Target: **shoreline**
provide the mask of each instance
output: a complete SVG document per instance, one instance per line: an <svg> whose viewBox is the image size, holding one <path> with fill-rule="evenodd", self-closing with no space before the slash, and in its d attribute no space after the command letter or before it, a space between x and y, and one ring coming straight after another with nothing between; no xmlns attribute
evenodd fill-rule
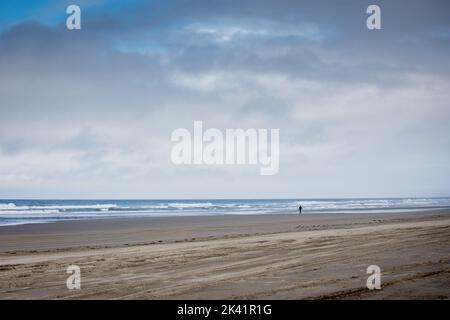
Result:
<svg viewBox="0 0 450 320"><path fill-rule="evenodd" d="M103 220L144 219L167 218L182 218L205 217L236 216L234 217L245 216L272 216L299 215L298 210L285 211L274 211L266 213L256 212L223 213L217 214L199 213L169 214L154 214L146 216L145 215L101 216L85 218L48 218L48 221L40 221L36 218L34 222L19 222L8 224L0 224L0 233L3 227L12 227L33 224L51 224L64 222L87 221ZM399 208L382 209L378 208L357 209L347 210L336 209L335 211L331 210L323 211L303 211L300 215L345 215L358 214L369 215L378 214L415 213L438 212L442 212L446 210L450 210L450 206L434 207Z"/></svg>
<svg viewBox="0 0 450 320"><path fill-rule="evenodd" d="M0 227L6 227L29 224L56 223L60 221L94 220L101 219L168 217L185 217L231 215L260 215L283 214L297 214L299 202L303 205L303 214L343 214L347 213L366 214L417 212L435 210L450 210L450 197L420 197L400 198L357 198L289 199L209 199L132 200L94 199L88 200L52 199L6 199L0 200Z"/></svg>
<svg viewBox="0 0 450 320"><path fill-rule="evenodd" d="M450 214L450 210L440 210L386 213L359 213L299 214L295 213L289 214L231 214L199 216L132 217L103 218L95 219L65 220L41 223L4 226L0 226L0 255L5 252L14 250L25 251L56 250L75 247L110 247L123 245L150 244L203 239L212 236L233 237L244 235L300 231L292 225L301 222L303 231L312 230L319 230L340 227L349 228L374 223L390 223L394 221L409 221L413 218L421 220L444 214ZM57 237L58 242L49 242L47 237Z"/></svg>
<svg viewBox="0 0 450 320"><path fill-rule="evenodd" d="M130 218L66 221L51 223L0 227L0 298L7 299L87 299L94 298L135 299L264 299L381 298L385 299L406 298L450 298L450 209L418 212L366 214L282 214ZM365 287L366 276L365 267L378 263L383 271L384 290L368 291ZM82 290L70 291L65 286L65 268L71 264L79 265L82 271Z"/></svg>

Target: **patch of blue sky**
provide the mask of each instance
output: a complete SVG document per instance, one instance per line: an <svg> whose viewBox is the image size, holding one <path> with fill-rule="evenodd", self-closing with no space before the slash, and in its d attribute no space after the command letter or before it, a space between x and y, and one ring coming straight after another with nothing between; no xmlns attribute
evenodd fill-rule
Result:
<svg viewBox="0 0 450 320"><path fill-rule="evenodd" d="M86 15L91 18L104 14L117 14L120 20L120 12L128 8L133 8L143 3L148 3L148 1L138 0L129 0L127 1L121 0L65 0L61 1L55 0L24 0L20 1L0 1L0 31L1 31L15 24L25 21L34 21L47 26L52 26L64 23L67 17L66 8L73 3L81 7L82 17Z"/></svg>

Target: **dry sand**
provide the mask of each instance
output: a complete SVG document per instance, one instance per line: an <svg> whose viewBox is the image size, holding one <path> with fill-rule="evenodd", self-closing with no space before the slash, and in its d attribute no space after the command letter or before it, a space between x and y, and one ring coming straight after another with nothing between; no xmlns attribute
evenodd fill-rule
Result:
<svg viewBox="0 0 450 320"><path fill-rule="evenodd" d="M450 210L430 212L387 214L286 215L149 218L78 221L6 227L0 227L0 299L7 299L186 299L402 299L450 299ZM73 263L81 268L81 290L68 290L66 286L66 267ZM382 289L370 291L366 287L368 265L378 265L382 270Z"/></svg>

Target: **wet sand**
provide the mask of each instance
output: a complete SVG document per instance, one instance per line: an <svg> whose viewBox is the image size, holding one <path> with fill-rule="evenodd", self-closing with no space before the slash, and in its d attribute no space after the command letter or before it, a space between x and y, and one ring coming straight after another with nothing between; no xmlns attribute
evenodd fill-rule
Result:
<svg viewBox="0 0 450 320"><path fill-rule="evenodd" d="M194 217L111 219L0 227L0 299L272 299L450 299L450 210L437 211L408 213L307 215L235 215ZM81 290L68 290L66 286L66 268L73 263L81 268ZM382 269L381 290L368 290L366 285L368 265L377 265Z"/></svg>

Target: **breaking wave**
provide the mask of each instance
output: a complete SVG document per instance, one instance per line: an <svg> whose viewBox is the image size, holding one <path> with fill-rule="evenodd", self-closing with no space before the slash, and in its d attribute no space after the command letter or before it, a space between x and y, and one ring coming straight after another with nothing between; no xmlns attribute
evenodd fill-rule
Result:
<svg viewBox="0 0 450 320"><path fill-rule="evenodd" d="M385 212L448 208L450 207L450 198L381 198L379 199L291 199L217 200L82 200L0 200L0 225L8 225L43 222L52 222L62 220L132 217L170 216L217 215L224 214L288 214L297 212L297 206L300 202L305 214L335 213L350 212Z"/></svg>

